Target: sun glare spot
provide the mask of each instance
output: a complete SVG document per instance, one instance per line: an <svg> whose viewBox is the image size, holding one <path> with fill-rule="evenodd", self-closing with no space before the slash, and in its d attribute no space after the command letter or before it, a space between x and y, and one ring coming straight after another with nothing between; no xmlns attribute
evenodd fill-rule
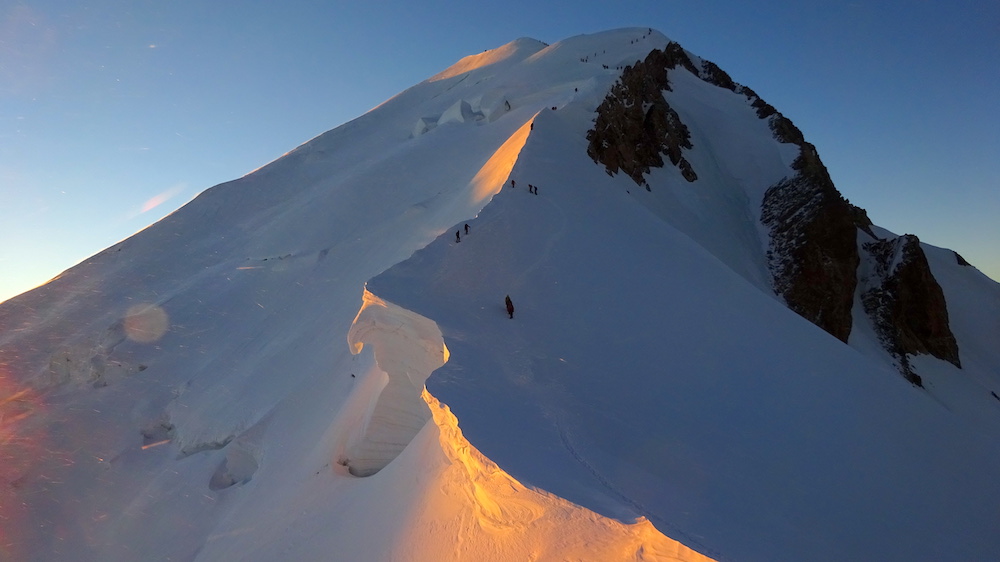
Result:
<svg viewBox="0 0 1000 562"><path fill-rule="evenodd" d="M37 393L27 388L20 388L11 375L0 366L0 560L18 560L25 559L16 551L16 538L25 531L21 528L26 520L26 511L30 508L19 494L31 473L33 468L46 453L44 432L31 418L37 414L43 405Z"/></svg>
<svg viewBox="0 0 1000 562"><path fill-rule="evenodd" d="M169 327L169 321L167 313L160 307L154 304L138 304L131 307L126 311L124 322L124 329L128 338L139 343L151 343L157 341L165 334Z"/></svg>
<svg viewBox="0 0 1000 562"><path fill-rule="evenodd" d="M138 212L133 214L133 217L150 211L161 205L181 193L186 189L187 184L182 182L174 185L144 202L139 209Z"/></svg>

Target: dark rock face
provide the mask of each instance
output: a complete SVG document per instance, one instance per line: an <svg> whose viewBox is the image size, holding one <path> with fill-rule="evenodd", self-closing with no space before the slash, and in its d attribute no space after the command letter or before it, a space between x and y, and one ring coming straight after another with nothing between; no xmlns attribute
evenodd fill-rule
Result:
<svg viewBox="0 0 1000 562"><path fill-rule="evenodd" d="M775 292L783 297L789 308L846 343L853 325L852 312L857 268L860 262L856 241L858 228L875 238L866 211L850 204L836 189L814 146L806 141L803 134L791 121L762 99L750 88L735 83L727 73L710 61L703 61L699 74L702 80L745 96L760 119L766 119L777 142L794 144L800 147L800 154L791 167L797 172L767 189L762 202L761 221L770 231L768 257Z"/></svg>
<svg viewBox="0 0 1000 562"><path fill-rule="evenodd" d="M795 177L781 181L767 190L762 205L762 223L770 229L770 245L768 256L776 293L784 298L789 308L842 341L847 342L852 326L852 310L859 257L856 244L857 229L854 209L834 188L823 168L825 179L807 171L808 167L819 163L817 156L813 165L800 156L795 163L800 171Z"/></svg>
<svg viewBox="0 0 1000 562"><path fill-rule="evenodd" d="M801 153L791 166L797 173L769 188L763 198L761 221L771 230L768 257L776 293L782 296L791 309L846 343L853 325L852 310L860 256L857 249L858 230L864 232L874 241L863 245L876 265L876 282L869 281L862 298L866 313L871 317L883 346L896 360L903 375L914 384L922 386L921 380L909 364L908 355L928 353L960 367L957 343L950 329L943 292L931 272L916 236L905 236L895 240L877 240L866 212L850 204L836 189L814 146L805 141L801 131L779 113L766 111L775 140L799 145Z"/></svg>
<svg viewBox="0 0 1000 562"><path fill-rule="evenodd" d="M683 155L683 150L692 148L689 131L666 101L662 91L671 90L667 72L679 65L698 75L697 69L678 44L670 42L663 51L654 48L645 59L625 68L618 83L614 85L598 109L594 128L588 131L588 154L595 162L604 164L608 173L613 175L621 169L638 184L650 189L644 176L653 167L661 167L665 164L661 155L666 155L687 181L694 182L698 176Z"/></svg>
<svg viewBox="0 0 1000 562"><path fill-rule="evenodd" d="M663 92L671 90L667 72L680 66L709 83L745 96L761 119L767 119L776 141L800 145L802 153L792 166L798 174L771 187L764 198L762 220L771 230L769 257L776 292L783 297L790 308L844 342L848 339L852 325L852 307L859 259L856 243L857 227L870 232L870 223L864 211L849 204L835 188L814 147L805 141L799 129L751 90L738 84L713 62L703 61L698 69L679 45L671 41L664 50L652 50L645 60L627 68L600 106L594 128L588 132L588 153L595 162L603 163L610 175L622 170L638 184L650 189L644 177L651 168L665 165L660 154L665 154L689 182L698 177L684 156L683 149L692 149L689 131L664 98Z"/></svg>
<svg viewBox="0 0 1000 562"><path fill-rule="evenodd" d="M946 302L940 286L932 275L925 255L916 236L906 235L894 239L880 240L864 244L865 251L869 253L875 263L873 278L869 279L862 298L866 313L870 316L883 345L896 359L903 375L914 384L922 387L921 378L911 368L907 355L928 354L961 367L957 342L950 328Z"/></svg>
<svg viewBox="0 0 1000 562"><path fill-rule="evenodd" d="M698 74L701 79L711 84L736 92L740 86L724 71L714 63L703 59L701 71Z"/></svg>
<svg viewBox="0 0 1000 562"><path fill-rule="evenodd" d="M915 236L906 236L893 240L878 240L865 210L853 205L838 192L816 149L793 123L750 89L735 82L728 74L712 62L703 60L698 69L678 44L671 42L663 51L653 50L644 60L626 68L599 108L594 128L588 132L588 154L613 174L622 169L638 184L650 189L644 177L651 167L662 167L664 153L689 182L698 178L682 152L692 148L689 131L662 95L671 90L667 72L681 66L706 82L744 96L760 119L766 119L776 141L797 145L801 151L791 166L795 173L768 188L762 202L761 221L770 231L768 258L774 289L791 309L846 344L853 325L852 312L861 258L858 249L859 230L873 241L863 245L875 265L873 277L865 280L862 299L866 312L872 319L883 347L890 353L907 379L920 386L920 377L910 368L908 356L926 352L960 367L957 343L950 329L943 292L931 273L924 254ZM957 253L957 263L968 265Z"/></svg>
<svg viewBox="0 0 1000 562"><path fill-rule="evenodd" d="M878 238L874 233L871 227L873 224L869 218L865 209L852 205L851 206L852 215L856 226L872 238Z"/></svg>
<svg viewBox="0 0 1000 562"><path fill-rule="evenodd" d="M859 229L875 238L866 211L850 204L835 187L814 146L805 141L803 134L793 123L747 88L741 88L760 118L767 119L774 138L780 142L799 145L800 153L792 165L796 174L777 183L766 191L762 202L761 221L770 231L768 258L775 290L792 310L844 342L848 341L853 323L852 313L854 294L857 284L856 273L860 260L857 248L857 233Z"/></svg>

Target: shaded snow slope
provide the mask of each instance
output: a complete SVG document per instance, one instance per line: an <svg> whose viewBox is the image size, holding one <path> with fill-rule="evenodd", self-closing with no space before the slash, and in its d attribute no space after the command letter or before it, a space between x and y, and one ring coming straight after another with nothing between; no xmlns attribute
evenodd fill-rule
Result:
<svg viewBox="0 0 1000 562"><path fill-rule="evenodd" d="M997 335L1000 331L1000 285L973 267L959 264L955 252L921 243L922 247L935 277L939 282L947 300L951 328L960 344L959 351L962 363L960 370L949 363L926 355L911 357L917 371L924 377L924 383L930 393L958 415L968 418L978 426L989 430L992 435L1000 435L1000 367L997 363Z"/></svg>
<svg viewBox="0 0 1000 562"><path fill-rule="evenodd" d="M429 390L453 409L469 439L516 478L608 515L624 519L643 515L666 532L711 555L740 560L981 559L1000 549L992 513L1000 495L994 468L1000 456L996 430L972 424L905 382L882 360L870 360L786 309L643 204L644 192L614 190L617 180L587 164L580 119L568 107L541 114L512 175L517 188L506 187L473 223L461 245L442 238L368 283L370 292L433 319L440 327L452 358L427 381ZM503 311L503 297L509 293L517 309L513 321ZM527 182L540 186L537 197L519 187Z"/></svg>
<svg viewBox="0 0 1000 562"><path fill-rule="evenodd" d="M220 522L197 557L208 560L403 560L422 561L457 560L628 560L658 562L710 560L664 535L643 518L629 525L599 515L545 492L526 488L485 457L464 438L452 413L425 391L402 395L391 391L392 384L448 359L438 330L432 321L367 294L350 335L353 350L360 353L368 370L358 373L358 382L331 425L317 434L311 451L284 451L305 464L242 501L239 510ZM400 437L399 426L403 425L405 446L394 451L395 456L363 479L349 476L372 458L350 457L358 435ZM310 425L309 415L283 409L284 424L276 420L272 430L277 434L303 431L299 424ZM412 425L398 423L416 416L434 420L411 431ZM384 439L360 450L384 453ZM308 407L318 396L298 404ZM377 364L370 362L372 346Z"/></svg>
<svg viewBox="0 0 1000 562"><path fill-rule="evenodd" d="M574 37L549 46L526 38L468 58L246 176L210 189L169 217L72 268L47 285L0 304L0 558L16 560L194 559L509 560L699 560L702 553L724 559L987 559L1000 549L995 526L1000 405L996 350L997 286L939 249L923 246L949 304L964 370L934 359L915 358L928 392L907 385L860 321L848 347L786 309L772 292L759 204L766 188L790 173L796 147L776 142L744 96L705 82L682 68L672 75L668 101L690 130L692 148L684 153L699 178L690 183L672 166L649 172L649 193L624 175L610 176L587 156L586 132L620 69L668 42L660 33L640 27ZM512 320L502 307L508 293L517 307Z"/></svg>

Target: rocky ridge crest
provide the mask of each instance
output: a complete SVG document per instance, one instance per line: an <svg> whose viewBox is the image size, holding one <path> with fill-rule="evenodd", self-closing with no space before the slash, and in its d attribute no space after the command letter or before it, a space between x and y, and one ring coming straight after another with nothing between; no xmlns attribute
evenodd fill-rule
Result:
<svg viewBox="0 0 1000 562"><path fill-rule="evenodd" d="M868 253L874 266L870 277L863 280L864 288L861 298L864 307L884 348L893 356L904 377L917 386L922 386L922 379L913 369L908 359L910 355L929 354L961 368L957 341L950 329L947 306L943 291L931 272L927 259L916 236L907 234L896 238L876 240L862 244L864 251Z"/></svg>
<svg viewBox="0 0 1000 562"><path fill-rule="evenodd" d="M651 190L644 176L652 167L664 167L662 155L666 155L687 181L694 182L698 176L683 154L683 149L691 149L690 133L687 127L665 99L663 91L671 91L667 72L681 65L697 75L697 69L682 48L677 43L671 42L663 50L653 49L644 60L625 67L618 82L614 85L598 109L594 127L587 134L589 155L595 162L604 164L610 176L622 170L639 185Z"/></svg>
<svg viewBox="0 0 1000 562"><path fill-rule="evenodd" d="M697 66L679 44L671 41L662 51L654 48L644 60L626 67L598 109L594 127L588 133L588 155L611 175L621 170L648 190L652 190L644 177L652 167L664 167L664 154L690 183L698 178L683 152L692 148L689 130L666 100L664 92L671 91L669 71L681 66L704 81L744 96L759 119L766 119L775 141L798 145L800 152L790 167L796 172L766 189L762 202L760 220L769 232L767 257L774 290L790 309L847 344L855 321L852 314L862 256L858 244L859 231L874 241L864 244L864 250L875 264L876 277L864 280L862 303L886 351L893 357L904 377L919 386L920 378L909 366L908 355L927 353L960 367L957 343L949 327L945 299L915 236L886 240L879 239L865 210L853 205L838 192L814 145L806 141L800 129L748 87L738 84L716 64L700 58ZM903 256L891 269L886 261L889 254Z"/></svg>

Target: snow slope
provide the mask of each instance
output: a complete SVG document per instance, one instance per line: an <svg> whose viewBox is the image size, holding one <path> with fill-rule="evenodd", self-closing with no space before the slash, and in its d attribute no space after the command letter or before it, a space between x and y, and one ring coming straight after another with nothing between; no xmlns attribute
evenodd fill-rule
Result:
<svg viewBox="0 0 1000 562"><path fill-rule="evenodd" d="M0 558L39 560L117 559L585 560L987 559L1000 550L997 528L1000 399L991 404L1000 366L994 347L999 288L977 272L947 262L946 250L926 249L953 309L965 370L930 358L928 392L906 384L861 326L848 347L789 311L771 292L766 235L758 220L762 192L789 173L796 147L778 143L741 97L678 69L667 98L691 130L697 182L689 185L672 166L651 171L649 193L623 175L611 176L587 157L585 137L597 107L623 67L669 41L651 29L623 29L546 44L526 38L469 58L242 178L214 187L162 221L85 261L48 284L0 305ZM512 320L502 307L508 293L517 307Z"/></svg>
<svg viewBox="0 0 1000 562"><path fill-rule="evenodd" d="M614 190L614 180L588 169L578 118L563 110L542 115L511 177L540 185L539 196L506 187L476 219L460 245L443 237L367 284L371 293L437 321L452 358L426 382L430 392L453 409L473 444L517 478L617 519L643 515L675 538L711 555L739 560L984 559L996 552L994 511L999 491L995 482L996 434L969 424L905 381L887 365L867 359L766 296L679 230L651 215L633 195ZM548 156L570 138L582 145L561 155L557 168ZM507 319L501 306L505 293L516 303L515 319Z"/></svg>

